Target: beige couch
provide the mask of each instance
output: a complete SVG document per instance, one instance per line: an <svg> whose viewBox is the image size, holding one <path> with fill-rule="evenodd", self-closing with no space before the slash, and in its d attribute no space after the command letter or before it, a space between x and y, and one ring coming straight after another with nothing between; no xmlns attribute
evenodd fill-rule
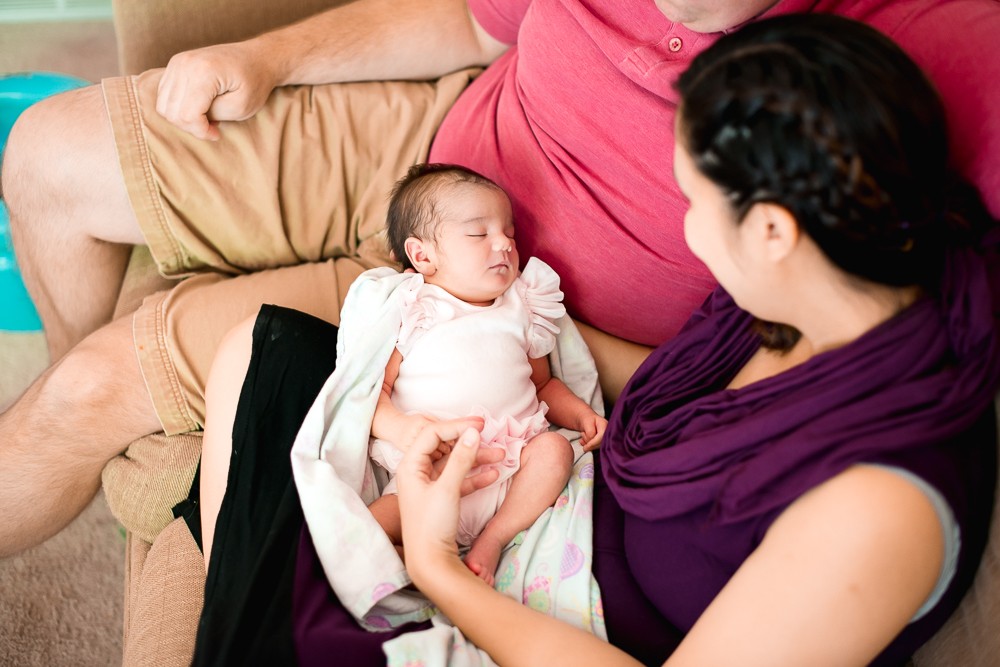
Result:
<svg viewBox="0 0 1000 667"><path fill-rule="evenodd" d="M127 530L123 665L186 665L190 663L204 586L204 567L201 554L181 519L173 520L172 507L187 496L202 448L199 433L168 438L159 433L132 443L128 450L108 464L103 474L103 485L111 510ZM120 69L126 75L166 65L171 55L190 48L246 38L345 2L341 0L136 0L112 0ZM117 306L116 317L133 312L145 296L172 284L158 275L146 248L135 248Z"/></svg>
<svg viewBox="0 0 1000 667"><path fill-rule="evenodd" d="M186 497L200 453L200 436L196 434L167 438L159 434L139 440L107 466L102 480L111 509L127 530L126 591L123 665L176 665L189 664L201 605L204 577L202 557L182 521L172 519L171 507ZM114 11L122 73L135 73L165 64L173 53L196 46L240 39L292 21L345 1L339 0L144 0L114 0ZM976 585L953 620L914 660L918 666L1000 665L1000 538L994 539ZM145 248L136 248L117 307L119 316L133 311L143 297L171 284L157 275ZM1000 512L994 519L994 537L999 533Z"/></svg>

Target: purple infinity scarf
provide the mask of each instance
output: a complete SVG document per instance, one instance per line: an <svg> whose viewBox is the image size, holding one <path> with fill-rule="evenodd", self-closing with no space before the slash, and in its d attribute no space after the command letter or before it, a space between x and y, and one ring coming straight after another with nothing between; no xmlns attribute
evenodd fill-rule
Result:
<svg viewBox="0 0 1000 667"><path fill-rule="evenodd" d="M1000 342L998 336L996 261L995 241L985 255L968 249L955 250L948 259L940 297L923 299L848 345L819 355L788 371L735 391L725 387L759 347L759 340L750 328L752 318L719 288L676 338L655 350L633 376L614 410L601 451L608 484L624 511L649 521L678 516L707 505L719 522L738 521L788 504L817 483L857 462L874 461L907 448L937 445L966 431L993 402L1000 378Z"/></svg>

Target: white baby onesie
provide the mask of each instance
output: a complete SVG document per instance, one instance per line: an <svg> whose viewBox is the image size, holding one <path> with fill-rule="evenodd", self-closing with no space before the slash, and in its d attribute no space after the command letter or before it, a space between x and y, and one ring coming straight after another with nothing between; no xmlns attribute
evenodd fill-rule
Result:
<svg viewBox="0 0 1000 667"><path fill-rule="evenodd" d="M395 406L404 413L421 413L445 420L473 415L485 418L482 446L503 448L507 456L497 467L501 475L495 483L462 498L458 543L470 545L499 507L519 466L521 450L531 438L549 428L545 416L547 405L538 401L528 358L540 358L552 352L559 329L554 322L565 314L558 275L542 261L532 257L510 288L489 306L475 306L460 300L438 287L416 279L401 300L402 323L396 346L403 358L391 397ZM403 454L392 443L374 438L370 449L373 460L393 474ZM394 479L383 493L395 493Z"/></svg>

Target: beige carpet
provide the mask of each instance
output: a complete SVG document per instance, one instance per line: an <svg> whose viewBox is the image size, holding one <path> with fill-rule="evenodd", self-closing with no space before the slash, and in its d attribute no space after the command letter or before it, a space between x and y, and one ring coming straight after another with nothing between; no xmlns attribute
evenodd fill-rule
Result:
<svg viewBox="0 0 1000 667"><path fill-rule="evenodd" d="M120 665L123 604L124 540L101 495L70 527L42 545L10 559L0 561L0 667L84 667ZM27 71L55 71L94 81L117 72L113 30L109 22L0 25L0 73ZM16 396L46 367L47 357L42 334L0 332L0 409Z"/></svg>

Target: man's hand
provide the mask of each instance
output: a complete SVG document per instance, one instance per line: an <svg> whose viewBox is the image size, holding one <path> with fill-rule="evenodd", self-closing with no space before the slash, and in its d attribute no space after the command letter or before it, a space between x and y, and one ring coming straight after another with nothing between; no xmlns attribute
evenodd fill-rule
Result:
<svg viewBox="0 0 1000 667"><path fill-rule="evenodd" d="M177 54L170 61L160 81L156 106L157 112L178 127L201 139L216 140L220 137L217 122L244 120L253 116L264 104L276 84L275 74L267 59L260 56L250 41L205 47Z"/></svg>

